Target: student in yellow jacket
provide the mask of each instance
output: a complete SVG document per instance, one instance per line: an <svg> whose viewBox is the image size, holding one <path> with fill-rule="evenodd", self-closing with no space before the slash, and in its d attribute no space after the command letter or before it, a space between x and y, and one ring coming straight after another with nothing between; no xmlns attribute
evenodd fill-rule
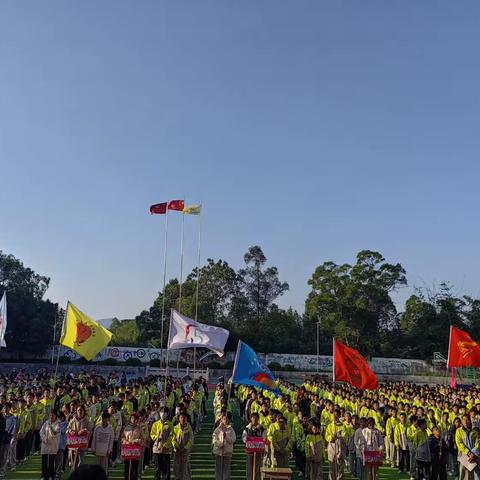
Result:
<svg viewBox="0 0 480 480"><path fill-rule="evenodd" d="M172 445L173 429L172 423L168 419L169 410L166 406L160 410L160 419L152 424L150 435L153 442L153 446L152 448L156 472L154 477L158 480L167 480L170 476L170 469Z"/></svg>
<svg viewBox="0 0 480 480"><path fill-rule="evenodd" d="M307 465L306 472L306 477L312 480L322 480L323 478L322 472L324 444L323 438L320 432L320 423L316 419L311 423L310 431L307 435L305 441L305 453Z"/></svg>
<svg viewBox="0 0 480 480"><path fill-rule="evenodd" d="M172 445L174 453L174 462L175 480L188 480L190 475L190 452L193 445L193 433L192 429L188 423L188 414L185 412L181 412L178 417L179 423L173 428L172 441Z"/></svg>
<svg viewBox="0 0 480 480"><path fill-rule="evenodd" d="M26 461L26 458L28 454L28 439L27 435L30 431L32 427L32 417L31 412L27 409L25 400L21 398L18 403L18 409L16 415L18 419L17 446L17 460L22 463Z"/></svg>
<svg viewBox="0 0 480 480"><path fill-rule="evenodd" d="M277 468L287 468L288 466L290 454L293 446L293 438L287 427L285 416L281 415L277 419L278 427L272 431L270 437L271 445L275 462Z"/></svg>

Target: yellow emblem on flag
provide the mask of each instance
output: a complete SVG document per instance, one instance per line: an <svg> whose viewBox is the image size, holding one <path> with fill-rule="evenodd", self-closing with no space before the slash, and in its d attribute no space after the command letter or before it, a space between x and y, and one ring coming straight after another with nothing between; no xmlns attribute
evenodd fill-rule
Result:
<svg viewBox="0 0 480 480"><path fill-rule="evenodd" d="M67 311L62 331L62 336L60 340L60 344L70 348L75 351L86 359L91 360L108 345L112 337L112 333L93 320L81 311L75 306L69 302L67 307Z"/></svg>
<svg viewBox="0 0 480 480"><path fill-rule="evenodd" d="M185 214L194 215L200 215L201 211L201 205L189 205L183 209L183 213Z"/></svg>

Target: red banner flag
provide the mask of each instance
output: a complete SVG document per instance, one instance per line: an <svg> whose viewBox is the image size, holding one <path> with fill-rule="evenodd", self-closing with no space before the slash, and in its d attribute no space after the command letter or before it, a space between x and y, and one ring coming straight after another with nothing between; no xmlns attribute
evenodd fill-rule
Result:
<svg viewBox="0 0 480 480"><path fill-rule="evenodd" d="M344 381L359 389L365 390L366 389L374 390L378 389L378 380L375 374L369 366L365 358L355 349L347 346L334 338L334 381Z"/></svg>
<svg viewBox="0 0 480 480"><path fill-rule="evenodd" d="M153 214L166 214L167 210L167 202L162 203L156 204L150 206L150 213Z"/></svg>
<svg viewBox="0 0 480 480"><path fill-rule="evenodd" d="M450 332L449 351L447 364L449 368L456 367L480 367L480 344L474 341L468 333L451 325Z"/></svg>
<svg viewBox="0 0 480 480"><path fill-rule="evenodd" d="M184 209L184 200L171 200L168 204L168 209L170 210L183 211Z"/></svg>

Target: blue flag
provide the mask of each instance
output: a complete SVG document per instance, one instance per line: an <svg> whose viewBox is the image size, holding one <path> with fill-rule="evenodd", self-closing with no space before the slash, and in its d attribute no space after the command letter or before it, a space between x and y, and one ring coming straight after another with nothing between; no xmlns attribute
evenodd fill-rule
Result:
<svg viewBox="0 0 480 480"><path fill-rule="evenodd" d="M258 357L255 351L249 346L241 341L239 341L232 378L232 383L235 384L248 385L268 390L278 395L280 393L277 384L277 379Z"/></svg>

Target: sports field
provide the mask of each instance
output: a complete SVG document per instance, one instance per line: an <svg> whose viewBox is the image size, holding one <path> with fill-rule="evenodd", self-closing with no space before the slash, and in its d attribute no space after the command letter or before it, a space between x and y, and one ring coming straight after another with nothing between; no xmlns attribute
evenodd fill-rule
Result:
<svg viewBox="0 0 480 480"><path fill-rule="evenodd" d="M195 442L191 457L193 479L214 479L215 469L215 463L214 458L211 452L211 436L213 429L213 411L210 401L208 404L208 415L203 424L200 432L195 438ZM242 426L237 415L235 423L237 435L237 440L232 461L232 479L238 480L246 478L246 469L244 448L241 438ZM8 479L22 480L39 479L41 470L41 456L34 456L26 464L19 466L15 472L8 472L5 478ZM399 474L398 471L390 468L382 467L380 477L388 480L407 479L407 476ZM123 465L119 465L109 470L109 479L113 479L118 480L123 479ZM154 480L154 468L148 468L142 476L143 480ZM88 455L87 462L93 462L93 455ZM328 466L325 464L325 479L328 472ZM63 478L68 480L68 474L64 474ZM347 474L345 478L349 479L353 477ZM297 480L299 477L294 474L293 479ZM292 468L294 471L294 466L292 463Z"/></svg>

